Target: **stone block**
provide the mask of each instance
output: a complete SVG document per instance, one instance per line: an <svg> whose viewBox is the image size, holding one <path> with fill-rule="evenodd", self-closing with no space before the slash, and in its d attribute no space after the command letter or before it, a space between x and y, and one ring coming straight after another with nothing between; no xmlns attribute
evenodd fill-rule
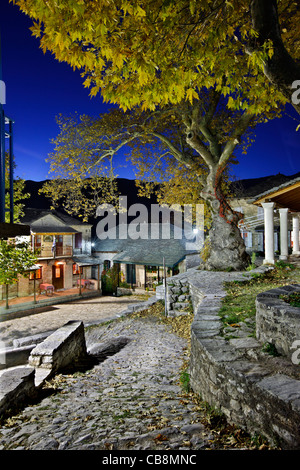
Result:
<svg viewBox="0 0 300 470"><path fill-rule="evenodd" d="M34 382L35 374L35 369L28 367L17 367L3 372L0 378L0 418L5 418L11 411L20 409L24 405L36 398L37 393Z"/></svg>
<svg viewBox="0 0 300 470"><path fill-rule="evenodd" d="M52 373L55 373L71 365L74 366L87 358L87 352L85 339L83 322L75 321L70 321L62 327L54 332L32 350L28 361L30 366L37 368L42 368L51 369Z"/></svg>

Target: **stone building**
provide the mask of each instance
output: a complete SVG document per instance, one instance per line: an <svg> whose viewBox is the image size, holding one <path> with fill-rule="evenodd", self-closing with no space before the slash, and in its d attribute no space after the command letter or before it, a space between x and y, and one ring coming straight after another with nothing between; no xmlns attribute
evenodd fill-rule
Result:
<svg viewBox="0 0 300 470"><path fill-rule="evenodd" d="M92 225L83 223L72 217L60 212L56 211L27 208L21 223L30 226L30 236L21 237L31 244L32 250L38 254L38 261L35 267L36 269L31 271L27 277L19 277L18 282L14 285L9 287L9 297L21 297L31 295L35 292L39 292L44 285L52 286L55 291L70 289L78 286L79 279L88 279L90 283L96 285L97 279L92 280L92 267L95 263L91 256L91 233ZM6 295L0 291L1 299Z"/></svg>
<svg viewBox="0 0 300 470"><path fill-rule="evenodd" d="M243 214L239 227L248 252L265 253L266 233L265 229L266 215L266 206L262 205L266 202L271 201L272 195L278 195L272 207L272 248L274 255L270 258L273 259L275 254L286 260L287 254L297 251L297 235L296 235L299 207L292 202L292 195L291 190L293 187L293 197L296 201L300 199L295 187L299 187L300 173L290 176L283 175L279 174L271 176L239 181L232 184L232 196L230 199L230 204L232 208ZM283 209L286 209L287 218L285 232L283 236ZM287 253L281 254L281 247L283 239L285 239L286 249ZM283 199L283 194L290 194L290 200ZM279 199L278 192L282 193Z"/></svg>
<svg viewBox="0 0 300 470"><path fill-rule="evenodd" d="M100 260L105 270L110 268L117 263L122 281L133 287L139 287L152 289L163 280L164 273L169 276L183 272L192 267L199 265L199 253L201 246L201 240L197 241L197 236L191 231L189 235L179 228L176 229L173 224L157 224L145 222L144 226L130 224L125 226L117 225L105 233L105 238L101 239L98 237L95 242L93 249L94 257Z"/></svg>

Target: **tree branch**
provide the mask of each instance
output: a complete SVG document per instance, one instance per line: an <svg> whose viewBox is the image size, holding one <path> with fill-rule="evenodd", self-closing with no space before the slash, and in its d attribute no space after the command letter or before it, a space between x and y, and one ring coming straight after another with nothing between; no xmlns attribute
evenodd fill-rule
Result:
<svg viewBox="0 0 300 470"><path fill-rule="evenodd" d="M254 121L255 115L246 113L241 117L239 124L235 129L230 139L226 144L222 152L221 156L219 160L219 168L225 165L232 154L237 145L239 145L241 136L242 136L249 126L253 119Z"/></svg>
<svg viewBox="0 0 300 470"><path fill-rule="evenodd" d="M181 163L182 163L188 167L190 167L194 162L194 158L190 155L185 154L185 153L178 150L166 136L155 131L149 131L146 133L152 135L157 138L167 146L171 154Z"/></svg>

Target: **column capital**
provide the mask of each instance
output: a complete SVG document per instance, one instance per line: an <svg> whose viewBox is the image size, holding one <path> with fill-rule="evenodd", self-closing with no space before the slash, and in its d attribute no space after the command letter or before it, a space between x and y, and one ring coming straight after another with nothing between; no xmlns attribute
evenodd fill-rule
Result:
<svg viewBox="0 0 300 470"><path fill-rule="evenodd" d="M263 208L267 208L266 209L270 208L270 209L275 207L275 203L273 202L263 202L265 203L261 203Z"/></svg>
<svg viewBox="0 0 300 470"><path fill-rule="evenodd" d="M284 214L288 213L289 209L287 208L280 208L279 211L280 214Z"/></svg>

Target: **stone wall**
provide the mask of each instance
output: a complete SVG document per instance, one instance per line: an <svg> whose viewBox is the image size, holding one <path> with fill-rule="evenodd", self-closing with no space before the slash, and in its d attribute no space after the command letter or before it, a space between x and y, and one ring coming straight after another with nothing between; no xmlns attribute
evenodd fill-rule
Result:
<svg viewBox="0 0 300 470"><path fill-rule="evenodd" d="M245 281L251 277L253 273L261 273L271 268L262 266L250 272L213 272L192 270L185 274L194 310L194 319L191 329L191 356L189 368L191 387L203 400L223 413L229 422L238 426L253 435L257 433L268 439L270 443L285 449L300 449L300 392L299 367L284 357L273 357L263 351L261 341L250 336L246 328L239 328L239 337L226 339L223 335L219 312L225 292L224 282L236 280ZM175 283L182 280L180 275L169 279L167 283ZM163 296L162 290L159 295Z"/></svg>
<svg viewBox="0 0 300 470"><path fill-rule="evenodd" d="M58 372L63 370L67 367L75 368L81 365L87 363L89 356L87 352L85 338L84 327L82 321L71 321L48 336L42 342L37 345L29 346L25 347L11 355L6 355L6 364L7 370L1 371L0 378L0 420L4 419L16 410L18 410L38 397L38 391L47 379L52 377ZM27 365L16 367L16 362L20 363L23 358L25 364L28 354L23 349L27 349L31 351Z"/></svg>
<svg viewBox="0 0 300 470"><path fill-rule="evenodd" d="M37 392L34 381L35 375L34 368L22 367L5 371L1 376L0 385L0 420L4 419L11 413L18 410L23 406L31 402L36 398Z"/></svg>
<svg viewBox="0 0 300 470"><path fill-rule="evenodd" d="M283 354L291 359L294 353L295 346L298 341L298 349L300 344L300 308L293 307L283 300L278 297L300 291L300 285L290 285L275 289L270 290L259 294L256 299L256 336L260 341L272 344L280 354Z"/></svg>
<svg viewBox="0 0 300 470"><path fill-rule="evenodd" d="M166 310L169 316L176 316L184 313L188 311L190 307L192 300L190 293L190 289L188 279L189 273L194 271L195 269L191 270L166 279L167 289L167 293L166 297L167 301L167 305ZM157 300L165 300L165 292L164 283L156 288L156 296Z"/></svg>

